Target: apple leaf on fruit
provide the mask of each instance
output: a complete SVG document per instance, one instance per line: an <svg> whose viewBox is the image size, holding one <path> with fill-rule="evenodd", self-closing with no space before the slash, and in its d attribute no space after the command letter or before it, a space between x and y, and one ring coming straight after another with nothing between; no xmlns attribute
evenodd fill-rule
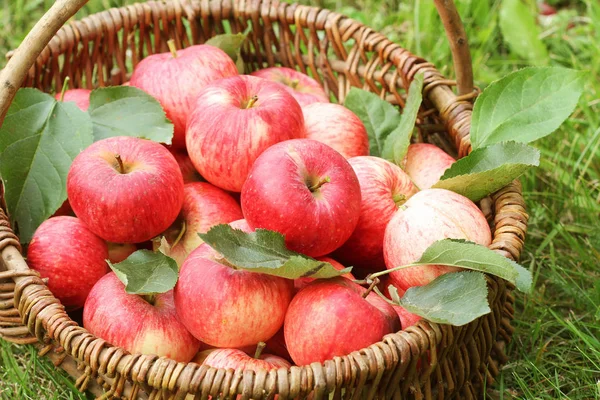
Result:
<svg viewBox="0 0 600 400"><path fill-rule="evenodd" d="M382 157L386 140L402 123L401 115L396 107L381 98L375 94L364 90L352 87L344 100L344 106L356 114L364 124L369 138L370 156Z"/></svg>
<svg viewBox="0 0 600 400"><path fill-rule="evenodd" d="M138 250L130 255L127 259L119 263L114 264L107 260L109 266L126 287L126 292L130 294L145 295L167 292L173 288L177 282L178 278L178 267L176 261L159 252L154 252L147 250Z"/></svg>
<svg viewBox="0 0 600 400"><path fill-rule="evenodd" d="M443 239L435 242L427 248L419 260L411 264L412 266L423 265L444 265L464 268L481 272L497 276L510 282L516 285L517 289L523 292L530 293L532 285L532 275L529 271L517 263L495 252L484 246L462 240L452 239Z"/></svg>
<svg viewBox="0 0 600 400"><path fill-rule="evenodd" d="M555 67L550 68L530 67L512 73L489 85L476 100L472 116L470 137L473 148L478 149L489 145L507 141L513 141L527 143L546 136L556 130L573 111L582 93L587 74L581 71Z"/></svg>
<svg viewBox="0 0 600 400"><path fill-rule="evenodd" d="M214 36L205 42L205 44L216 47L224 51L235 62L240 74L244 74L244 62L241 53L242 46L247 37L247 33L238 33L236 34L223 34Z"/></svg>
<svg viewBox="0 0 600 400"><path fill-rule="evenodd" d="M24 88L19 90L9 109L0 131L0 173L6 189L5 198L12 223L16 223L21 242L28 243L37 227L57 210L67 198L66 189L67 174L73 160L79 153L93 142L92 125L89 115L70 102L59 102L53 97L34 89Z"/></svg>
<svg viewBox="0 0 600 400"><path fill-rule="evenodd" d="M346 268L340 271L336 270L330 263L316 260L304 255L292 251L286 248L284 236L277 232L261 229L251 233L247 233L224 224L212 227L207 233L198 233L202 240L222 255L226 261L236 267L256 272L292 279L304 277L323 278L335 277L350 272L352 268Z"/></svg>
<svg viewBox="0 0 600 400"><path fill-rule="evenodd" d="M156 99L138 88L123 86L100 88L92 91L90 98L90 106L88 110L92 120L94 137L95 141L116 136L129 136L147 139L166 144L171 144L174 130L173 124L168 120L162 107Z"/></svg>
<svg viewBox="0 0 600 400"><path fill-rule="evenodd" d="M537 65L546 64L549 59L548 52L545 45L540 39L541 29L537 24L534 12L521 0L503 0L500 6L499 23L503 38L513 52L527 60L530 64Z"/></svg>
<svg viewBox="0 0 600 400"><path fill-rule="evenodd" d="M540 154L538 150L525 144L513 142L508 142L491 145L487 147L475 150L468 156L461 159L452 164L437 183L432 187L447 189L467 197L473 201L477 201L498 190L520 176L530 168L539 165Z"/></svg>
<svg viewBox="0 0 600 400"><path fill-rule="evenodd" d="M425 286L409 288L398 303L408 311L433 322L461 326L491 312L489 307L487 283L484 274L478 272L467 271L444 274ZM390 292L395 288L390 285ZM397 291L394 297L398 297Z"/></svg>
<svg viewBox="0 0 600 400"><path fill-rule="evenodd" d="M402 163L407 152L415 125L419 109L422 102L423 74L419 73L414 78L410 85L405 106L401 115L400 123L389 135L385 141L382 153L383 158L400 166Z"/></svg>

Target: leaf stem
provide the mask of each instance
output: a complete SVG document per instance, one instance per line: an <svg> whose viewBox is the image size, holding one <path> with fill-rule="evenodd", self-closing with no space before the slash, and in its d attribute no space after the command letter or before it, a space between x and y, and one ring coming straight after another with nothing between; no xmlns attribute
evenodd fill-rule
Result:
<svg viewBox="0 0 600 400"><path fill-rule="evenodd" d="M256 349L254 356L255 359L260 359L262 352L266 346L266 343L264 342L259 342Z"/></svg>
<svg viewBox="0 0 600 400"><path fill-rule="evenodd" d="M366 299L370 293L374 290L376 286L380 281L378 278L376 278L371 281L370 285L365 293L363 293L362 298L364 298Z"/></svg>
<svg viewBox="0 0 600 400"><path fill-rule="evenodd" d="M313 186L309 186L309 190L312 192L314 192L317 190L326 183L329 183L331 180L329 176L324 177L326 178L321 178L317 183L312 185Z"/></svg>
<svg viewBox="0 0 600 400"><path fill-rule="evenodd" d="M69 85L70 79L70 78L68 75L65 79L61 92L60 99L59 101L62 102L64 101L64 96Z"/></svg>
<svg viewBox="0 0 600 400"><path fill-rule="evenodd" d="M180 241L184 235L186 231L186 223L184 219L182 222L182 225L177 237L171 246L171 248L174 248Z"/></svg>
<svg viewBox="0 0 600 400"><path fill-rule="evenodd" d="M171 53L173 58L177 58L178 57L177 53L177 49L175 45L175 41L172 39L171 39L167 41L167 44Z"/></svg>
<svg viewBox="0 0 600 400"><path fill-rule="evenodd" d="M125 171L122 159L120 155L121 154L116 154L115 157L116 161L117 159L119 169L118 170L121 174L125 174Z"/></svg>

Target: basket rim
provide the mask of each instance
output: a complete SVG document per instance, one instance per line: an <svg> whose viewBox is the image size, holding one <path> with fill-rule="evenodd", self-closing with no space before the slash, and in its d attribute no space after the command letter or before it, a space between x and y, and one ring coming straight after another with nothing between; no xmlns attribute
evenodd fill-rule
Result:
<svg viewBox="0 0 600 400"><path fill-rule="evenodd" d="M174 392L188 390L195 381L197 394L205 391L204 377L230 373L226 370L175 361L150 355L129 354L122 349L109 345L101 339L95 338L81 327L75 327L56 298L47 289L41 279L30 271L19 252L4 256L9 247L16 251L13 237L9 243L6 239L0 242L3 257L16 282L14 301L29 331L42 343L48 343L49 339L56 340L69 353L93 371L103 375L124 378L133 382L145 383L157 390L167 388ZM468 132L470 126L471 104L468 97L457 97L450 88L453 82L444 78L433 65L407 51L372 29L337 12L310 6L280 4L266 0L252 3L249 10L244 10L245 0L223 1L232 8L220 11L220 18L245 13L274 19L285 18L293 23L308 15L313 15L318 25L315 29L325 29L325 24L335 22L338 26L351 26L351 37L366 43L373 42L374 50L386 53L388 61L394 59L394 65L399 68L408 68L402 84L406 89L417 72L422 72L426 75L424 94L439 112L446 124L466 134L457 133L457 146L460 157L470 152ZM386 335L381 341L358 351L323 362L264 373L282 380L282 373L298 377L305 371L313 376L314 384L310 390L325 391L331 384L325 376L331 368L346 359L365 363L361 357L366 355L373 364L369 366L367 379L376 378L384 357L382 348L390 347L399 341L405 343L407 349L426 348L432 352L431 358L436 358L437 346L454 331L461 335L463 330L422 320L416 325L399 332ZM44 65L54 56L66 50L61 46L61 38L77 36L90 32L89 28L118 15L129 14L131 18L139 12L159 18L173 12L182 14L187 19L205 18L207 13L215 12L215 2L201 4L196 1L176 0L169 3L151 2L110 9L89 16L63 27L38 58L37 65ZM513 182L492 196L489 206L496 207L496 216L505 211L513 220L515 212L525 228L527 219L519 182ZM518 258L521 249L511 245L509 236L516 236L522 242L524 234L496 225L491 248L510 258ZM264 372L235 370L239 386ZM505 283L500 278L488 277L488 285L504 287ZM410 65L395 63L412 57ZM87 353L80 349L94 349L94 357ZM81 336L81 340L74 340L72 344L67 343L77 336ZM164 384L167 376L179 378L169 380ZM390 79L401 80L397 75ZM271 15L277 10L281 15ZM117 353L119 360L114 364ZM0 278L5 277L0 271Z"/></svg>

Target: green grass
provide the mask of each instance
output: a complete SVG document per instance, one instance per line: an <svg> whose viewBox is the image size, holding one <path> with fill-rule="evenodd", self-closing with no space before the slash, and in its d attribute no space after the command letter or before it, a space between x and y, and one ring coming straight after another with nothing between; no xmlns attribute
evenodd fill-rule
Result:
<svg viewBox="0 0 600 400"><path fill-rule="evenodd" d="M589 71L589 81L578 108L568 121L553 135L535 143L543 155L542 166L522 178L530 220L526 246L521 262L534 273L536 290L529 296L517 295L514 339L508 349L510 361L504 368L494 389L497 398L554 399L600 399L600 215L600 47L600 4L595 0L577 1L552 1L561 10L555 18L542 21L541 39L549 51L548 59L532 61ZM449 48L430 0L373 0L339 1L321 0L320 5L342 12L379 30L408 49L433 61L445 75L453 76ZM459 5L471 43L476 84L482 87L516 69L528 65L527 61L512 53L503 39L498 22L500 1L460 0ZM0 392L5 399L47 398L60 399L79 398L62 375L36 356L32 349L16 347L0 342ZM16 46L29 28L51 1L47 0L4 0L0 15L0 53ZM91 0L83 13L93 12L121 2Z"/></svg>

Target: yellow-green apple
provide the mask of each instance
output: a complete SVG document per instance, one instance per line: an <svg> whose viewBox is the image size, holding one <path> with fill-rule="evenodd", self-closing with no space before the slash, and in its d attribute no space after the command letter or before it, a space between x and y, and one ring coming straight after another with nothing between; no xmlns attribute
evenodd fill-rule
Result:
<svg viewBox="0 0 600 400"><path fill-rule="evenodd" d="M267 370L282 368L290 368L291 364L286 360L275 355L267 354L260 354L262 350L258 350L254 357L241 350L228 348L229 349L217 349L209 353L204 360L203 365L209 366L214 368L231 369L238 369L251 370L257 372L261 370Z"/></svg>
<svg viewBox="0 0 600 400"><path fill-rule="evenodd" d="M446 170L455 162L455 159L433 144L419 143L409 145L406 156L404 171L408 174L417 187L421 190L429 189L436 183L437 183Z"/></svg>
<svg viewBox="0 0 600 400"><path fill-rule="evenodd" d="M203 364L208 355L217 350L219 349L217 348L212 347L204 350L201 349L194 357L191 362L201 365Z"/></svg>
<svg viewBox="0 0 600 400"><path fill-rule="evenodd" d="M343 156L325 144L310 139L297 139L276 144L263 153L256 161L242 191L241 202L244 216L251 227L277 231L285 236L286 245L292 250L314 257L322 256L330 253L339 247L349 238L357 224L360 213L361 196L359 182L352 168Z"/></svg>
<svg viewBox="0 0 600 400"><path fill-rule="evenodd" d="M218 81L205 87L198 96L194 109L190 115L187 127L186 142L189 155L196 169L206 180L226 190L240 192L251 168L258 156L272 145L290 139L304 137L304 121L301 109L296 100L278 85L269 81L250 76L238 76Z"/></svg>
<svg viewBox="0 0 600 400"><path fill-rule="evenodd" d="M218 347L234 348L247 346L270 339L282 326L286 311L293 294L293 281L278 277L234 268L218 253L206 244L202 244L188 256L181 269L179 279L174 290L175 305L181 321L196 338L207 344Z"/></svg>
<svg viewBox="0 0 600 400"><path fill-rule="evenodd" d="M297 101L302 107L313 103L328 103L329 99L328 95L317 81L307 75L290 68L284 67L273 67L254 71L251 75L281 84Z"/></svg>
<svg viewBox="0 0 600 400"><path fill-rule="evenodd" d="M88 226L90 230L107 241L118 243L139 243L157 236L169 227L178 216L183 200L183 179L176 161L167 149L156 142L132 137L112 137L95 142L76 157L70 168L67 179L67 192L70 203L77 217Z"/></svg>
<svg viewBox="0 0 600 400"><path fill-rule="evenodd" d="M467 198L454 192L443 189L429 189L419 192L409 199L390 221L386 229L383 246L386 265L388 269L412 263L418 260L426 249L436 241L448 238L468 240L487 247L491 242L491 233L490 228L484 215L474 203ZM425 285L444 273L458 271L460 268L437 265L426 265L413 267L390 273L390 283L402 291L414 286L420 286Z"/></svg>
<svg viewBox="0 0 600 400"><path fill-rule="evenodd" d="M112 271L98 281L90 293L84 307L83 320L84 328L94 335L116 346L121 347L131 353L149 354L167 357L180 362L189 362L196 354L200 347L200 342L192 336L178 319L173 299L173 292L169 291L165 293L157 294L150 300L138 295L126 293L124 285Z"/></svg>
<svg viewBox="0 0 600 400"><path fill-rule="evenodd" d="M58 93L54 96L57 100L61 100L61 95L64 102L73 102L83 111L87 111L89 107L90 103L90 98L91 90L85 89L71 89L65 91L63 97L62 93Z"/></svg>
<svg viewBox="0 0 600 400"><path fill-rule="evenodd" d="M317 279L309 277L305 277L303 278L299 278L294 280L294 284L296 291L298 291L305 287L310 283ZM336 270L342 270L346 268L346 267L337 261L329 257L317 257L317 260L330 263ZM356 280L352 273L347 273L343 275L340 275L344 277L351 280Z"/></svg>
<svg viewBox="0 0 600 400"><path fill-rule="evenodd" d="M359 156L367 156L369 153L369 144L368 135L364 125L358 116L342 105L330 103L326 104L314 103L302 108L305 121L306 138L319 141L328 145L347 158Z"/></svg>
<svg viewBox="0 0 600 400"><path fill-rule="evenodd" d="M348 159L360 182L361 202L360 218L352 236L332 255L345 264L361 268L372 272L385 269L385 263L383 255L383 240L386 226L400 206L409 198L418 191L406 173L396 165L383 159L369 156L362 156Z"/></svg>
<svg viewBox="0 0 600 400"><path fill-rule="evenodd" d="M130 85L140 88L157 99L165 110L167 117L174 123L174 135L172 143L174 147L181 148L185 147L185 135L187 119L194 106L195 100L199 92L208 84L214 81L239 74L237 68L231 57L218 48L208 45L195 45L185 49L163 53L151 55L142 60L135 68L130 80Z"/></svg>
<svg viewBox="0 0 600 400"><path fill-rule="evenodd" d="M225 224L243 218L240 206L227 192L209 183L203 182L195 182L184 185L184 199L180 214L173 225L163 234L169 246L167 255L175 259L178 265L182 265L187 256L203 242L197 233L205 233L212 227L219 224Z"/></svg>
<svg viewBox="0 0 600 400"><path fill-rule="evenodd" d="M131 243L116 243L108 242L108 258L111 263L115 264L125 260L133 253L137 250L137 246Z"/></svg>
<svg viewBox="0 0 600 400"><path fill-rule="evenodd" d="M174 149L170 149L171 153L174 157L178 164L181 171L184 183L197 182L202 181L202 178L195 168L186 152L180 150Z"/></svg>
<svg viewBox="0 0 600 400"><path fill-rule="evenodd" d="M300 366L316 362L322 362L337 356L342 356L366 347L381 340L384 335L401 330L398 316L390 304L373 292L365 296L367 289L343 277L315 281L301 290L294 298L289 306L284 325L285 341L293 361Z"/></svg>
<svg viewBox="0 0 600 400"><path fill-rule="evenodd" d="M49 219L42 223L35 232L28 248L27 259L29 266L40 273L41 277L48 278L48 287L67 309L75 309L83 307L88 294L97 281L108 272L108 266L105 260L109 257L106 242L92 232L85 224L75 217L63 216L57 216Z"/></svg>

